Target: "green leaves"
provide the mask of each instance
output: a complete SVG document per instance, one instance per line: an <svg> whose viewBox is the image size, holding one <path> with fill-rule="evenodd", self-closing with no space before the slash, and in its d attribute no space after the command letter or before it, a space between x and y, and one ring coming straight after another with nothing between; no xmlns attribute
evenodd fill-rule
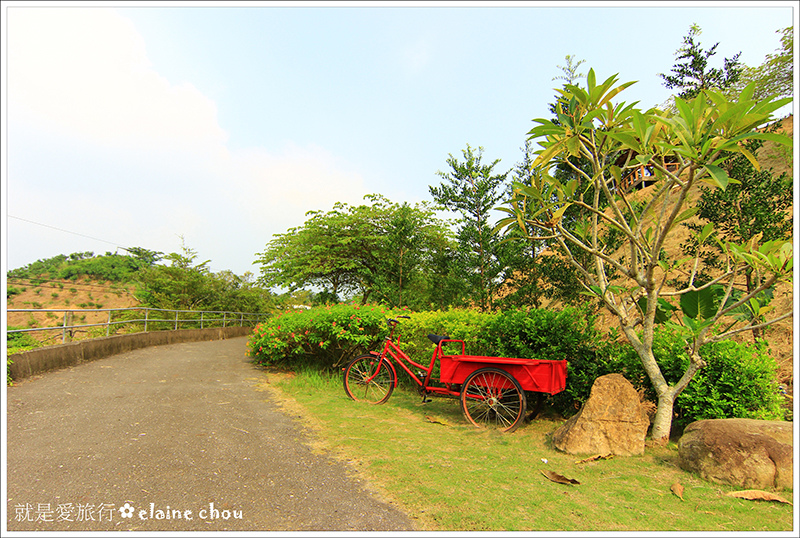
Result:
<svg viewBox="0 0 800 538"><path fill-rule="evenodd" d="M671 317L673 313L677 308L663 298L658 297L654 320L655 323L660 324L666 323ZM647 297L641 297L637 303L642 312L647 312L648 301Z"/></svg>
<svg viewBox="0 0 800 538"><path fill-rule="evenodd" d="M725 170L717 166L706 163L705 168L708 171L710 180L706 179L705 182L724 190L727 188L730 178Z"/></svg>
<svg viewBox="0 0 800 538"><path fill-rule="evenodd" d="M433 217L433 210L425 204L395 204L379 195L366 196L368 203L357 206L338 203L328 212L313 212L303 225L273 237L257 261L261 266L261 282L268 286L287 288L291 290L313 286L322 289L333 300L360 292L363 302L373 293L389 303L407 304L412 297L407 292L404 300L402 291L417 282L425 289L433 254L446 248L451 242L451 234L445 223Z"/></svg>
<svg viewBox="0 0 800 538"><path fill-rule="evenodd" d="M670 302L660 296L657 302L654 322L659 324L666 323L672 317L672 313L677 309ZM647 297L642 297L637 303L642 312L647 312L647 306L648 302Z"/></svg>
<svg viewBox="0 0 800 538"><path fill-rule="evenodd" d="M735 308L729 311L728 315L740 321L749 322L753 320L762 320L764 316L774 308L770 304L773 299L773 289L768 289L761 292ZM725 307L727 308L737 303L741 300L743 293L737 290L731 296L726 303Z"/></svg>
<svg viewBox="0 0 800 538"><path fill-rule="evenodd" d="M793 267L793 245L791 241L777 240L764 242L762 245L754 245L753 242L744 245L732 243L727 244L733 256L744 263L755 269L759 269L782 275L791 281L791 271Z"/></svg>
<svg viewBox="0 0 800 538"><path fill-rule="evenodd" d="M294 361L302 359L316 361L324 367L335 367L362 353L375 348L387 334L386 318L395 316L392 312L380 306L371 305L359 306L340 304L334 306L316 307L308 310L283 314L270 318L256 327L248 344L251 356L260 364L271 364Z"/></svg>
<svg viewBox="0 0 800 538"><path fill-rule="evenodd" d="M700 290L690 291L682 295L680 299L680 305L685 317L694 320L699 320L713 318L717 312L721 298L724 294L724 288L721 286L711 286Z"/></svg>

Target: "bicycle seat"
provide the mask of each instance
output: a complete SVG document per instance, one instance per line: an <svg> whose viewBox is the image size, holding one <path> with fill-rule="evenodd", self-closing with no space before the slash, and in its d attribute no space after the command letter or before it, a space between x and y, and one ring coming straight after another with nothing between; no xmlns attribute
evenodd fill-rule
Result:
<svg viewBox="0 0 800 538"><path fill-rule="evenodd" d="M448 336L429 334L428 336L429 340L431 340L433 344L438 345L444 340L450 340L450 337Z"/></svg>

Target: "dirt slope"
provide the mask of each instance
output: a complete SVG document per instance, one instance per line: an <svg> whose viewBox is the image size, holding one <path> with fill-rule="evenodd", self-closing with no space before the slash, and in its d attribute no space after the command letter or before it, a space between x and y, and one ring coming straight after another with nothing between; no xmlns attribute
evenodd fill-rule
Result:
<svg viewBox="0 0 800 538"><path fill-rule="evenodd" d="M138 306L140 302L133 296L134 286L124 286L107 282L100 282L83 278L76 280L56 280L48 281L8 279L8 290L16 289L20 292L7 299L7 309L92 309L125 308ZM64 321L64 312L8 312L7 321L9 327L19 328L63 326ZM73 324L103 323L108 321L108 312L82 312L74 314ZM36 339L49 344L61 343L62 331L52 330L41 332L29 333ZM77 332L73 339L79 339L89 337L91 329ZM102 330L104 334L104 328L96 328L95 332Z"/></svg>

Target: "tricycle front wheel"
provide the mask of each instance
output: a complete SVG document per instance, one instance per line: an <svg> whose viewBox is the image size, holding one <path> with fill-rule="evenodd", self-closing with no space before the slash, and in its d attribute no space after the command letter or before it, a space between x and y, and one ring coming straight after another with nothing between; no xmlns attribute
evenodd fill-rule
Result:
<svg viewBox="0 0 800 538"><path fill-rule="evenodd" d="M352 400L363 401L374 404L382 404L391 396L394 386L394 373L388 362L378 356L367 354L353 359L344 370L343 381L345 392Z"/></svg>
<svg viewBox="0 0 800 538"><path fill-rule="evenodd" d="M526 408L526 396L520 385L513 376L498 368L483 368L472 373L463 384L460 399L462 410L467 420L474 425L500 429L505 432L510 432L514 430L521 424Z"/></svg>

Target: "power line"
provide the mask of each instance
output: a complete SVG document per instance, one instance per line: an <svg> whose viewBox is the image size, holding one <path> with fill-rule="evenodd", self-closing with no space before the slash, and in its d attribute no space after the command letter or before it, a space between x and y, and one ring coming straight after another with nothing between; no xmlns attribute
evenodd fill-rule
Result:
<svg viewBox="0 0 800 538"><path fill-rule="evenodd" d="M109 244L126 251L131 252L126 248L121 246L117 243L94 237L46 224L41 223L27 219L11 215L6 215L10 218L26 222L40 226L75 235Z"/></svg>

